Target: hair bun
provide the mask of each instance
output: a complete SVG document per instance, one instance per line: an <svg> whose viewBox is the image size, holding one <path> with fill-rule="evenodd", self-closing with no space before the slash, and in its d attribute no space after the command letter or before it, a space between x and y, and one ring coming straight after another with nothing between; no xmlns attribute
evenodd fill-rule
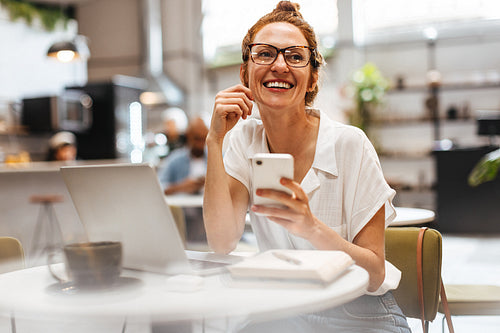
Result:
<svg viewBox="0 0 500 333"><path fill-rule="evenodd" d="M291 12L290 14L297 16L302 18L302 16L300 12L299 13L300 8L300 4L289 1L280 1L277 5L274 11L275 12Z"/></svg>

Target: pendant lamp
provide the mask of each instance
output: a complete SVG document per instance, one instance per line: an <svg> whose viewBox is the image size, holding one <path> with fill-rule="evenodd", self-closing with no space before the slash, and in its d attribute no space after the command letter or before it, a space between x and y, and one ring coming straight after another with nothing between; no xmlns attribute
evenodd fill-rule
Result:
<svg viewBox="0 0 500 333"><path fill-rule="evenodd" d="M47 52L47 57L53 57L62 62L69 62L78 59L80 56L76 46L73 41L60 41L62 42L57 42L52 45Z"/></svg>
<svg viewBox="0 0 500 333"><path fill-rule="evenodd" d="M64 62L68 62L81 59L86 60L90 57L90 52L88 46L88 38L82 35L77 35L71 40L59 41L51 45L47 52L47 56L55 58L59 61Z"/></svg>

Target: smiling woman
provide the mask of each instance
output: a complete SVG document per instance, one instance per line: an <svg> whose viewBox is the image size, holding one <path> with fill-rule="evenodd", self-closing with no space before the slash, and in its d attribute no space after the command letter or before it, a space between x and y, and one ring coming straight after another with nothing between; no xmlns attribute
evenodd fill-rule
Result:
<svg viewBox="0 0 500 333"><path fill-rule="evenodd" d="M302 15L298 4L281 0L274 10L260 18L248 31L241 44L242 62L240 69L240 84L222 90L216 95L211 125L207 138L207 172L205 186L203 212L208 244L216 252L226 253L233 250L244 232L247 211L250 207L250 220L260 251L272 249L344 251L368 272L370 277L367 295L343 306L312 314L306 314L278 322L250 325L241 332L275 331L283 327L288 332L358 332L368 328L374 332L410 332L404 317L389 290L396 288L400 277L396 269L385 263L384 248L384 230L394 218L395 212L392 202L395 193L385 181L375 150L361 130L331 120L320 110L312 108L318 89L319 70L323 64L315 32ZM291 154L294 161L293 177L279 179L287 191L259 187L252 177L252 157L259 153ZM259 204L251 193L257 196L278 201L280 206ZM251 117L254 105L258 108L260 117ZM228 148L223 154L223 142Z"/></svg>

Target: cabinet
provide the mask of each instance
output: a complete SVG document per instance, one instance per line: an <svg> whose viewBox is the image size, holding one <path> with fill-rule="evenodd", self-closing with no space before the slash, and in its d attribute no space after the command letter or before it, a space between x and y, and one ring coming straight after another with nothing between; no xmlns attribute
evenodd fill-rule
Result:
<svg viewBox="0 0 500 333"><path fill-rule="evenodd" d="M439 92L439 110L437 119L433 119L426 107L425 102L429 95L429 91L424 85L409 87L402 90L392 90L387 93L385 103L375 115L371 129L370 138L377 148L384 173L389 183L394 186L397 191L396 201L398 205L432 209L439 212L439 201L436 189L440 181L437 176L435 157L433 150L441 148L435 141L435 125L439 126L439 139L446 139L458 149L462 149L470 147L480 147L489 144L489 137L477 136L477 127L476 114L477 110L488 110L500 109L500 84L496 83L478 85L472 84L460 84L441 86ZM457 112L449 114L451 106L455 107Z"/></svg>
<svg viewBox="0 0 500 333"><path fill-rule="evenodd" d="M500 232L500 209L499 205L500 195L500 177L493 181L482 184L476 187L469 186L467 180L469 173L482 156L498 148L493 146L461 149L434 152L437 170L437 228L442 232L453 232L457 233L476 232L488 233L493 232Z"/></svg>

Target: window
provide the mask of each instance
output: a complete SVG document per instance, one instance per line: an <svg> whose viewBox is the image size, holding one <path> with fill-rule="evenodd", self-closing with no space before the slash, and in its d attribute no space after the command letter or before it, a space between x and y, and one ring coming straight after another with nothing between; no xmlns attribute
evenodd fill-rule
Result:
<svg viewBox="0 0 500 333"><path fill-rule="evenodd" d="M353 0L354 31L355 43L361 44L398 38L411 39L424 38L422 31L431 26L436 29L439 36L448 36L453 37L483 33L486 26L496 30L500 25L500 1L496 0L421 0L417 1L411 0Z"/></svg>
<svg viewBox="0 0 500 333"><path fill-rule="evenodd" d="M239 63L241 59L241 42L247 31L259 18L275 8L277 1L261 0L243 1L225 0L203 0L203 12L204 16L202 30L205 60L213 66L225 65ZM301 5L301 12L306 20L312 25L319 39L322 48L329 49L334 46L334 35L337 28L337 9L336 0L317 0L313 1L295 1Z"/></svg>

